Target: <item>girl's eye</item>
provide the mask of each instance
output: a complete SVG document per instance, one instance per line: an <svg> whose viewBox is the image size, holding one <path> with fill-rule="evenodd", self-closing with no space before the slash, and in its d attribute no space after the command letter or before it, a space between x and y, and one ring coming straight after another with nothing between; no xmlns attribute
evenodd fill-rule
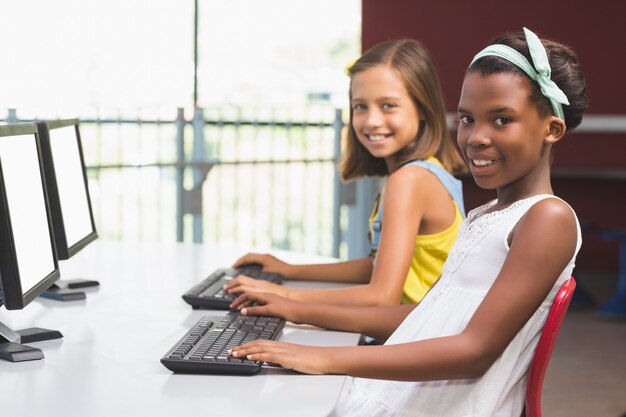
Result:
<svg viewBox="0 0 626 417"><path fill-rule="evenodd" d="M460 124L467 125L467 124L471 124L473 121L473 119L469 116L460 116L459 118Z"/></svg>
<svg viewBox="0 0 626 417"><path fill-rule="evenodd" d="M496 119L495 119L494 123L499 126L503 126L508 124L510 121L511 120L505 117L500 117Z"/></svg>
<svg viewBox="0 0 626 417"><path fill-rule="evenodd" d="M361 104L354 104L352 107L354 111L360 111L365 109L366 107L365 105Z"/></svg>
<svg viewBox="0 0 626 417"><path fill-rule="evenodd" d="M395 107L395 105L391 103L384 103L382 106L383 109L390 109L394 107Z"/></svg>

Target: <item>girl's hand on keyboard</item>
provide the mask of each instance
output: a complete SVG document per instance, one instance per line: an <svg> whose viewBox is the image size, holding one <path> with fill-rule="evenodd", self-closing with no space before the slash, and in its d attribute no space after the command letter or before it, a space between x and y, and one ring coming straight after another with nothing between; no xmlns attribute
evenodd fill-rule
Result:
<svg viewBox="0 0 626 417"><path fill-rule="evenodd" d="M302 303L295 302L274 294L268 293L245 292L236 298L230 305L230 309L239 309L243 315L258 316L269 316L282 318L294 322L298 323L295 313L299 304Z"/></svg>
<svg viewBox="0 0 626 417"><path fill-rule="evenodd" d="M284 297L288 297L288 288L260 279L251 278L244 275L239 275L239 276L229 281L224 287L227 292L232 294L236 294L250 291L255 292L266 292L276 294Z"/></svg>
<svg viewBox="0 0 626 417"><path fill-rule="evenodd" d="M278 259L273 256L268 254L248 253L235 262L232 267L237 268L244 266L247 264L256 264L261 265L263 271L280 273L287 279L291 265Z"/></svg>
<svg viewBox="0 0 626 417"><path fill-rule="evenodd" d="M273 365L279 365L285 368L308 374L325 374L329 373L328 361L331 356L322 350L328 350L332 348L306 346L288 343L263 340L259 340L236 347L228 351L229 355L240 358L245 358L255 361L263 361Z"/></svg>

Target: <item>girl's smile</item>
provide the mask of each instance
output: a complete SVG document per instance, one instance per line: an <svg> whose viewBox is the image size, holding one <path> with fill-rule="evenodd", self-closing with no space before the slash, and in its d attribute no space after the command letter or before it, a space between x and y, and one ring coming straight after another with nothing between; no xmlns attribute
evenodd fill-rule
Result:
<svg viewBox="0 0 626 417"><path fill-rule="evenodd" d="M491 153L482 152L476 149L469 148L466 153L466 156L470 166L470 170L473 167L479 168L489 166L497 163L501 161L501 158L493 154L493 150Z"/></svg>
<svg viewBox="0 0 626 417"><path fill-rule="evenodd" d="M468 156L469 165L470 171L473 175L477 176L486 175L490 173L495 169L494 165L498 164L501 160L501 158L493 158L477 156Z"/></svg>
<svg viewBox="0 0 626 417"><path fill-rule="evenodd" d="M380 142L387 138L391 138L391 134L371 134L369 135L367 134L365 135L370 141L375 142Z"/></svg>

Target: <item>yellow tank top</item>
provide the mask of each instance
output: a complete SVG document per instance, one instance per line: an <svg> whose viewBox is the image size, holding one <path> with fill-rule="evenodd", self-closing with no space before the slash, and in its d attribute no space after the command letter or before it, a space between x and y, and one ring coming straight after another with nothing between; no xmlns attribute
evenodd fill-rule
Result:
<svg viewBox="0 0 626 417"><path fill-rule="evenodd" d="M416 240L415 247L409 270L404 284L401 304L407 304L418 303L441 275L444 263L456 239L464 217L457 203L453 200L455 207L455 218L452 224L445 230L438 233L426 235L417 235ZM373 230L373 225L377 217L380 204L380 195L375 204L369 220L371 233ZM439 161L434 158L428 158L428 161L433 162L440 165Z"/></svg>
<svg viewBox="0 0 626 417"><path fill-rule="evenodd" d="M441 275L444 264L457 236L464 218L455 203L455 218L451 226L447 229L439 233L428 235L418 235L416 238L416 244L411 264L403 289L401 304L418 303Z"/></svg>

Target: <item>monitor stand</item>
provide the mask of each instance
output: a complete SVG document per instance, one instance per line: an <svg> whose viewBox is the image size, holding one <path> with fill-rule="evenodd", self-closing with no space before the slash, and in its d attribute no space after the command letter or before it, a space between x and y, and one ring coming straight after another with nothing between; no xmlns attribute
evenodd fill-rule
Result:
<svg viewBox="0 0 626 417"><path fill-rule="evenodd" d="M64 280L58 279L53 285L59 288L64 289L75 289L91 287L96 287L100 285L99 281L94 280L82 279L76 279Z"/></svg>
<svg viewBox="0 0 626 417"><path fill-rule="evenodd" d="M72 301L85 300L86 296L85 292L81 291L74 291L57 287L54 283L49 289L41 293L40 297L51 299L59 301Z"/></svg>
<svg viewBox="0 0 626 417"><path fill-rule="evenodd" d="M43 292L40 296L46 298L62 301L73 301L86 299L86 295L85 292L79 291L73 291L71 290L82 288L96 287L99 286L99 282L95 280L79 279L64 280L58 279L49 289Z"/></svg>
<svg viewBox="0 0 626 417"><path fill-rule="evenodd" d="M0 359L17 362L44 359L43 353L40 349L20 344L26 343L57 339L64 337L59 331L39 328L31 328L15 331L0 322Z"/></svg>

